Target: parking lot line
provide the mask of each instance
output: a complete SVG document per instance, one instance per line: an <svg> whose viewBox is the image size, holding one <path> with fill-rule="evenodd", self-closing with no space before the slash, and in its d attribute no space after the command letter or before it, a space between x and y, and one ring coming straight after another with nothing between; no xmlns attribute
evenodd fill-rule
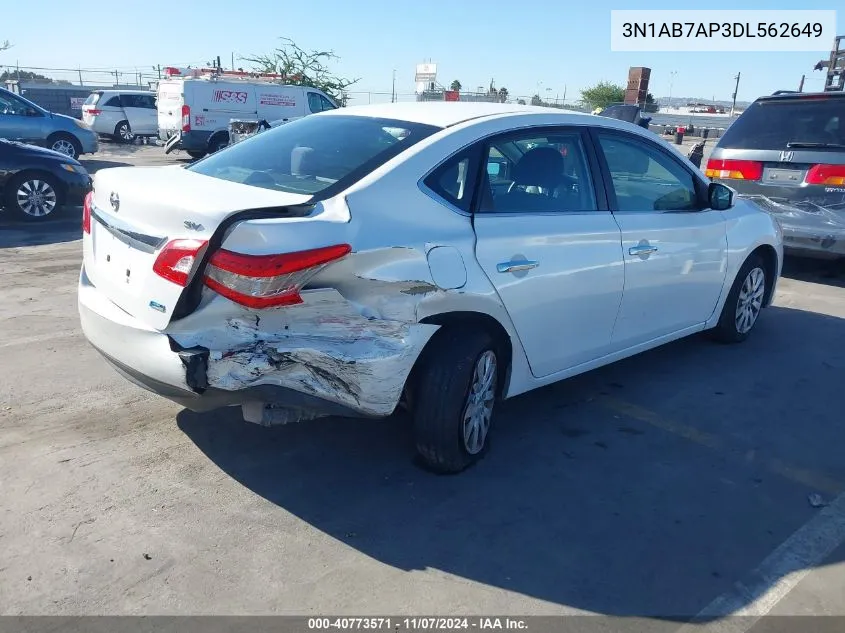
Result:
<svg viewBox="0 0 845 633"><path fill-rule="evenodd" d="M831 495L839 495L845 488L845 484L831 478L824 474L790 465L776 458L759 457L755 451L745 451L728 445L719 438L690 426L667 419L650 410L611 396L602 396L598 401L604 406L614 412L639 421L720 453L732 455L736 458L749 464L758 464L770 472L791 481Z"/></svg>
<svg viewBox="0 0 845 633"><path fill-rule="evenodd" d="M813 518L802 526L767 557L743 581L736 583L733 589L718 597L695 616L690 622L679 628L678 633L745 633L763 616L767 614L782 599L815 567L823 563L845 540L845 493L839 496Z"/></svg>

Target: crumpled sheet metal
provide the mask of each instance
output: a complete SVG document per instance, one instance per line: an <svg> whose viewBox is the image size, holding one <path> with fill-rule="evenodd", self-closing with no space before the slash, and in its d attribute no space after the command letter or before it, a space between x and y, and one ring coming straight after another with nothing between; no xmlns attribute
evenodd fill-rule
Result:
<svg viewBox="0 0 845 633"><path fill-rule="evenodd" d="M748 195L739 197L752 201L779 221L784 233L784 245L787 249L791 248L828 254L845 256L845 194L841 202L832 204L827 203L823 206L810 199L799 201L783 201L760 195Z"/></svg>

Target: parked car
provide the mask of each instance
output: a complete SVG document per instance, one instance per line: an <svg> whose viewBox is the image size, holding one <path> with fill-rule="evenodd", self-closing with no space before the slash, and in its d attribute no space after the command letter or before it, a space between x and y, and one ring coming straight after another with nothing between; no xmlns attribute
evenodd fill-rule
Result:
<svg viewBox="0 0 845 633"><path fill-rule="evenodd" d="M281 85L264 80L224 76L219 78L209 77L171 78L159 82L157 95L159 139L166 142L166 151L182 149L195 159L218 151L229 143L229 125L231 120L264 120L277 125L314 113L337 108L336 104L324 93L316 89L300 86Z"/></svg>
<svg viewBox="0 0 845 633"><path fill-rule="evenodd" d="M91 178L83 166L73 158L59 152L17 142L0 139L0 200L6 211L14 214L19 219L31 221L43 220L57 212L64 204L80 206L91 187Z"/></svg>
<svg viewBox="0 0 845 633"><path fill-rule="evenodd" d="M269 425L332 414L389 417L400 403L411 411L418 453L437 472L458 472L484 454L496 402L704 330L729 343L745 340L772 297L781 270L782 242L777 223L754 204L735 200L731 188L709 181L676 150L638 126L614 119L510 104L428 102L361 106L320 113L266 131L187 166L99 170L84 209L83 263L77 295L82 328L89 341L131 381L196 411L237 404L247 420Z"/></svg>
<svg viewBox="0 0 845 633"><path fill-rule="evenodd" d="M706 175L715 181L729 184L742 197L752 200L778 220L784 232L784 246L787 253L823 259L845 258L845 93L828 92L824 93L783 93L759 98L723 133L706 164Z"/></svg>
<svg viewBox="0 0 845 633"><path fill-rule="evenodd" d="M136 137L153 137L158 135L158 121L155 93L150 91L116 90L99 90L91 93L82 106L82 118L96 133L127 143L133 142Z"/></svg>
<svg viewBox="0 0 845 633"><path fill-rule="evenodd" d="M95 153L98 148L98 139L96 133L81 120L48 111L21 96L0 87L0 138L42 146L64 154L74 159L82 154Z"/></svg>

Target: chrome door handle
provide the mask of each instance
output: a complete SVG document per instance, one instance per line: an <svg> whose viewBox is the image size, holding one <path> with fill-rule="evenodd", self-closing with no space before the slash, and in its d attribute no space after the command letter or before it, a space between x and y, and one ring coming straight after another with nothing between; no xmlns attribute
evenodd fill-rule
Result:
<svg viewBox="0 0 845 633"><path fill-rule="evenodd" d="M649 245L640 245L629 248L629 255L634 256L638 256L649 255L658 251L657 247Z"/></svg>
<svg viewBox="0 0 845 633"><path fill-rule="evenodd" d="M539 266L539 262L535 261L529 261L511 261L497 264L497 271L500 273L506 273L523 271L535 268Z"/></svg>

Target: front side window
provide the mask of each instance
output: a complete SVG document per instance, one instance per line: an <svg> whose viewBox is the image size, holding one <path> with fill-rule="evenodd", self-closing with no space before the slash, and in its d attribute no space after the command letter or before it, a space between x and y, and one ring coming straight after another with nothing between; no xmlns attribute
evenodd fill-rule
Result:
<svg viewBox="0 0 845 633"><path fill-rule="evenodd" d="M32 109L25 102L7 94L0 94L0 114L23 116L27 115L28 111Z"/></svg>
<svg viewBox="0 0 845 633"><path fill-rule="evenodd" d="M309 109L312 113L320 113L323 109L322 102L318 93L308 92L307 94Z"/></svg>
<svg viewBox="0 0 845 633"><path fill-rule="evenodd" d="M599 132L600 145L609 169L618 210L626 212L692 211L701 209L692 174L669 156L645 143L634 138L621 137Z"/></svg>
<svg viewBox="0 0 845 633"><path fill-rule="evenodd" d="M520 136L510 136L490 143L485 153L487 183L483 183L481 212L523 213L528 212L569 212L592 211L597 209L595 193L580 132L573 130L563 130L538 136L536 131Z"/></svg>
<svg viewBox="0 0 845 633"><path fill-rule="evenodd" d="M334 186L345 188L408 148L439 130L437 127L403 121L365 117L332 115L323 117L305 117L256 135L195 163L186 169L208 176L274 190L307 195L317 194Z"/></svg>

